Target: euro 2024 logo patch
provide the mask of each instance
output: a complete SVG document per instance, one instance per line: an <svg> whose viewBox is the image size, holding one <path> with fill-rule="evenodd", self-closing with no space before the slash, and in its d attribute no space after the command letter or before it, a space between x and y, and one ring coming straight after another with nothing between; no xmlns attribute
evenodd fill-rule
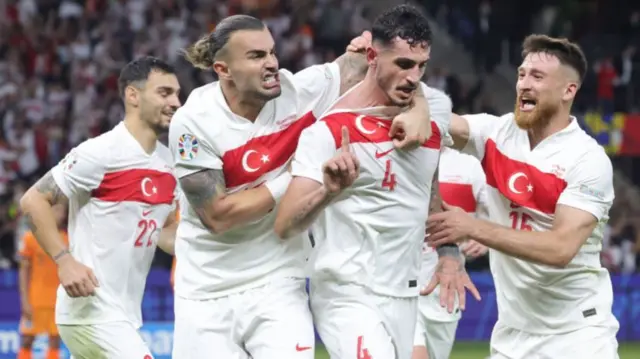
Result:
<svg viewBox="0 0 640 359"><path fill-rule="evenodd" d="M178 143L178 150L180 157L184 160L190 160L194 159L197 155L199 148L199 143L197 139L194 135L190 134L184 134L179 137Z"/></svg>

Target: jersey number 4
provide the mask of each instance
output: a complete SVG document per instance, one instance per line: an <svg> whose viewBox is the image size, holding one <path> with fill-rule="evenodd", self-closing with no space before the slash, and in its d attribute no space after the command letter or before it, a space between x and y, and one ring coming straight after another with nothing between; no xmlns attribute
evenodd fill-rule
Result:
<svg viewBox="0 0 640 359"><path fill-rule="evenodd" d="M140 230L136 238L134 245L134 247L148 247L152 246L153 242L152 237L155 231L158 229L156 221L152 219L148 220L147 219L143 219L138 222L138 229Z"/></svg>
<svg viewBox="0 0 640 359"><path fill-rule="evenodd" d="M395 173L392 172L391 165L392 163L390 159L386 160L384 177L382 181L382 188L388 188L390 192L394 190L397 183L396 181L396 177Z"/></svg>

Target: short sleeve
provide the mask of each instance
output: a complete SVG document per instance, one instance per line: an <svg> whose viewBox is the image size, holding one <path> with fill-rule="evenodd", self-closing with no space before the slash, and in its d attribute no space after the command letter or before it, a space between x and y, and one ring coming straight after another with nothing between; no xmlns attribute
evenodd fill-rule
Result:
<svg viewBox="0 0 640 359"><path fill-rule="evenodd" d="M591 213L598 221L607 216L614 199L613 178L612 163L602 148L598 148L597 150L591 151L583 156L574 167L570 170L565 178L567 182L567 186L560 196L558 204L570 206Z"/></svg>
<svg viewBox="0 0 640 359"><path fill-rule="evenodd" d="M181 108L173 116L169 130L168 143L174 163L175 175L179 178L204 170L213 169L217 170L222 169L222 162L219 156L215 152L212 145L208 141L199 129L191 115Z"/></svg>
<svg viewBox="0 0 640 359"><path fill-rule="evenodd" d="M31 232L27 232L21 239L18 254L21 258L29 260L33 258L35 251L35 238Z"/></svg>
<svg viewBox="0 0 640 359"><path fill-rule="evenodd" d="M463 150L463 152L475 157L480 160L482 160L484 156L486 143L494 129L501 123L501 118L490 114L483 113L483 114L464 115L463 118L467 121L469 129L469 138L467 143Z"/></svg>
<svg viewBox="0 0 640 359"><path fill-rule="evenodd" d="M432 121L434 121L439 130L441 137L441 146L452 146L453 141L449 133L449 128L452 111L452 103L450 98L443 92L433 88L429 88L426 84L422 83L422 89L429 106Z"/></svg>
<svg viewBox="0 0 640 359"><path fill-rule="evenodd" d="M489 209L488 200L487 196L488 196L486 185L486 176L479 161L474 158L470 158L471 161L473 161L470 170L472 189L476 202L476 217L484 219L489 219Z"/></svg>
<svg viewBox="0 0 640 359"><path fill-rule="evenodd" d="M300 136L298 146L293 159L291 172L292 176L303 177L309 178L323 184L323 173L322 168L325 162L332 158L336 152L335 140L325 123L321 122L317 123L304 130Z"/></svg>
<svg viewBox="0 0 640 359"><path fill-rule="evenodd" d="M94 189L98 188L106 171L108 152L109 150L100 145L97 139L91 139L82 143L71 151L50 171L56 183L63 193L69 198L75 195L90 193Z"/></svg>
<svg viewBox="0 0 640 359"><path fill-rule="evenodd" d="M340 96L340 70L338 64L333 62L319 65L314 65L298 72L293 77L294 84L298 97L298 101L302 110L302 114L311 111L317 119L321 117Z"/></svg>

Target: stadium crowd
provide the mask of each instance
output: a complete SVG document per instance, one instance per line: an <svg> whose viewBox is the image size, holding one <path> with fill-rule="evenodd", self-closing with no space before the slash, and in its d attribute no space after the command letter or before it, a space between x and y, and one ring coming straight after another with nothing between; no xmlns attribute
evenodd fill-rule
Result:
<svg viewBox="0 0 640 359"><path fill-rule="evenodd" d="M194 70L180 55L180 50L193 41L204 31L214 28L218 20L231 14L246 13L265 19L277 43L280 66L295 71L316 63L332 61L352 37L370 26L371 10L365 1L326 0L311 1L261 0L201 1L197 0L77 0L5 0L0 2L0 176L0 268L14 267L17 244L27 228L17 209L17 201L32 182L62 158L70 148L113 127L123 117L123 109L117 91L117 73L126 62L143 55L154 55L170 61L178 70L184 100L190 90L211 80L211 73ZM524 35L533 31L580 39L593 65L579 99L578 109L587 110L589 104L597 104L600 110L637 111L640 105L633 84L639 84L638 56L633 45L640 43L640 9L636 3L622 1L623 6L605 7L611 16L602 16L601 1L590 1L588 6L575 7L576 1L549 2L518 3L506 0L482 1L475 0L459 1L454 6L440 0L419 1L452 34L468 47L481 71L492 72L501 60L501 43L508 42L511 63L519 62L519 45ZM604 261L611 270L634 271L640 264L640 193L635 184L618 177ZM449 93L454 102L454 110L496 113L496 109L476 100L482 98L482 83L461 85L458 77L441 67L429 71L428 83ZM169 265L168 257L160 255L157 260L159 265Z"/></svg>

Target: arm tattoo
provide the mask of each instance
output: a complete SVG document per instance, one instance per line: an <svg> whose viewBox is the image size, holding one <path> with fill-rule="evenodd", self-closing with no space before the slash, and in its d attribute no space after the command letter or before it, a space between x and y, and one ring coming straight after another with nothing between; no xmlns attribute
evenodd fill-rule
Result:
<svg viewBox="0 0 640 359"><path fill-rule="evenodd" d="M197 213L204 225L203 217L205 219L206 208L214 198L224 194L226 190L226 186L223 171L215 169L208 169L191 174L181 178L180 183L181 188L193 210Z"/></svg>
<svg viewBox="0 0 640 359"><path fill-rule="evenodd" d="M436 168L433 178L431 188L430 200L429 207L429 214L437 213L442 211L442 200L439 189L439 168Z"/></svg>
<svg viewBox="0 0 640 359"><path fill-rule="evenodd" d="M50 171L49 170L34 186L35 189L46 197L51 205L55 205L58 204L66 206L68 202L67 198L55 181Z"/></svg>
<svg viewBox="0 0 640 359"><path fill-rule="evenodd" d="M297 231L307 229L313 222L323 209L333 201L333 197L329 196L315 196L310 198L304 206L292 219L290 223L292 228Z"/></svg>
<svg viewBox="0 0 640 359"><path fill-rule="evenodd" d="M25 219L29 228L31 232L35 235L37 231L37 226L36 226L30 213L26 212L28 213L25 213Z"/></svg>
<svg viewBox="0 0 640 359"><path fill-rule="evenodd" d="M458 245L454 244L446 244L440 246L436 248L439 258L440 257L448 256L456 258L460 258L460 250Z"/></svg>
<svg viewBox="0 0 640 359"><path fill-rule="evenodd" d="M347 53L344 54L334 61L338 64L340 69L341 85L340 94L342 94L359 82L363 80L367 71L368 67L365 56L361 54L353 53Z"/></svg>
<svg viewBox="0 0 640 359"><path fill-rule="evenodd" d="M462 273L466 271L463 261L457 246L453 247L454 246L445 245L437 248L439 258L448 257L457 260L457 265L453 266L444 264L440 260L436 268L436 272L444 275ZM454 250L457 250L457 255Z"/></svg>

